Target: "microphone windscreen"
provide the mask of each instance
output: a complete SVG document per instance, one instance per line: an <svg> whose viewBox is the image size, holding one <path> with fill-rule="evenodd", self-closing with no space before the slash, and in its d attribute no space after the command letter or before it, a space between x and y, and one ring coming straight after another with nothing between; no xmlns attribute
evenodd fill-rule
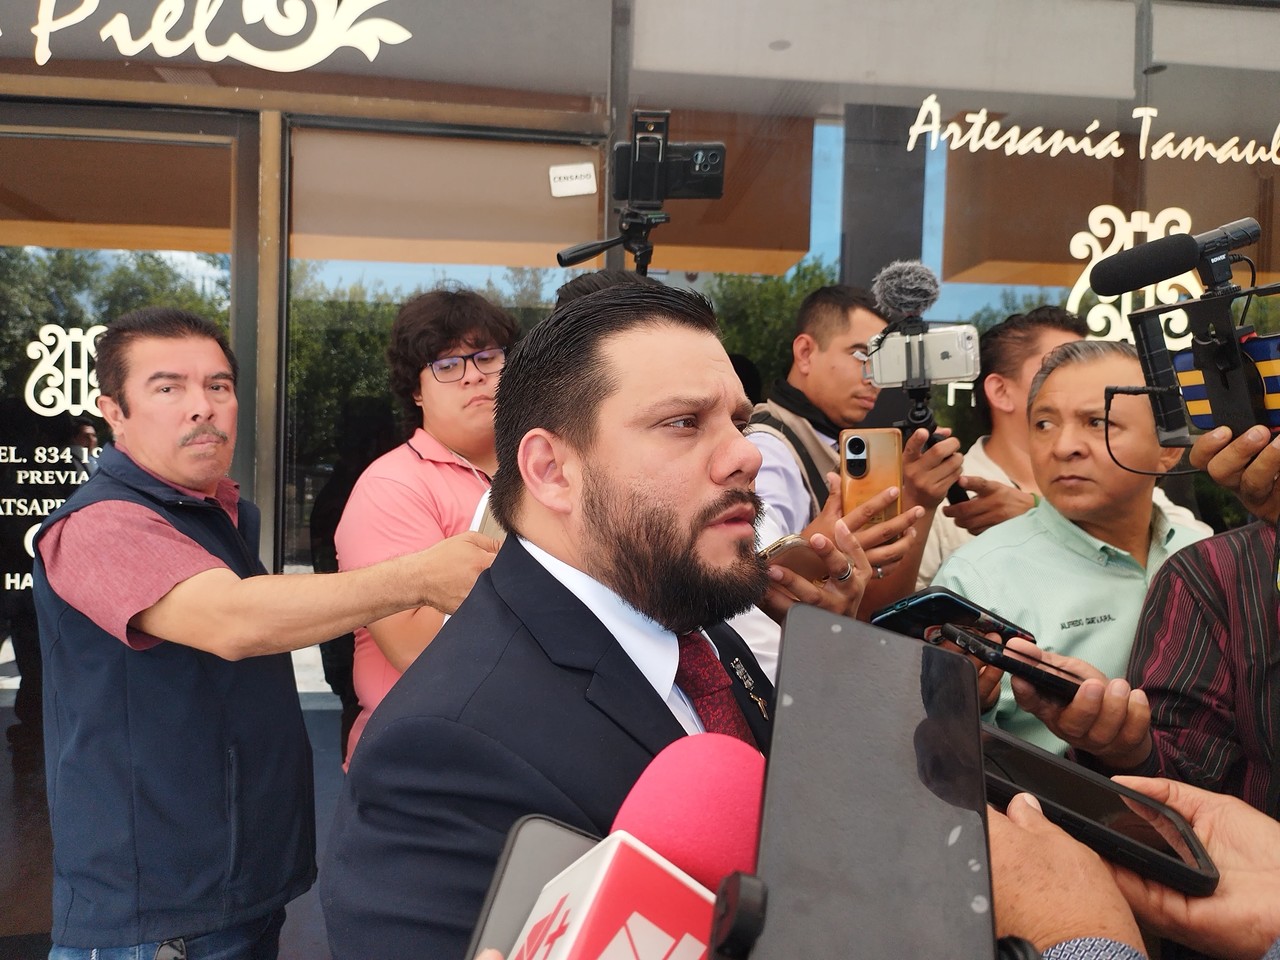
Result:
<svg viewBox="0 0 1280 960"><path fill-rule="evenodd" d="M1090 286L1098 296L1114 296L1148 286L1180 275L1196 267L1200 258L1200 248L1195 238L1188 234L1175 234L1155 240L1116 254L1097 263L1090 272Z"/></svg>
<svg viewBox="0 0 1280 960"><path fill-rule="evenodd" d="M932 270L919 261L895 261L881 269L872 282L872 294L882 310L894 317L919 317L938 300L940 289L938 279Z"/></svg>
<svg viewBox="0 0 1280 960"><path fill-rule="evenodd" d="M625 830L714 892L723 878L734 871L755 872L765 767L764 756L741 740L721 734L705 733L680 738L661 751L639 777L617 813L612 830Z"/></svg>

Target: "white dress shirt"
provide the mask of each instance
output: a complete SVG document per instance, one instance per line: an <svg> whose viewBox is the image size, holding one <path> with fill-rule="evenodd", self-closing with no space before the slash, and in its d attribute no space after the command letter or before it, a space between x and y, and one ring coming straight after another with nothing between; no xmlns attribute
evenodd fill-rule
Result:
<svg viewBox="0 0 1280 960"><path fill-rule="evenodd" d="M691 734L704 733L705 729L690 701L674 682L680 657L677 636L635 609L612 590L590 576L553 556L521 537L520 544L563 586L586 606L614 637L686 731Z"/></svg>
<svg viewBox="0 0 1280 960"><path fill-rule="evenodd" d="M812 501L801 470L790 447L773 435L765 432L755 432L747 434L747 439L757 447L762 457L762 464L756 478L756 492L770 508L777 524L787 534L799 533L809 522ZM836 439L815 431L821 439L835 449ZM819 491L820 505L826 498L825 491Z"/></svg>

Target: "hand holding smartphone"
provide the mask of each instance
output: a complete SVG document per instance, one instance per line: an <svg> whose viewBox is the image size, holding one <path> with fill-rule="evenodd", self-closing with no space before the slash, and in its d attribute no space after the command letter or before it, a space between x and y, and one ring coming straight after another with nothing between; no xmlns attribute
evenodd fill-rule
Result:
<svg viewBox="0 0 1280 960"><path fill-rule="evenodd" d="M1101 775L1034 746L984 722L982 736L987 802L1003 811L1015 794L1026 791L1038 798L1045 817L1110 861L1192 896L1207 896L1218 886L1219 874L1204 846L1185 819L1173 809Z"/></svg>
<svg viewBox="0 0 1280 960"><path fill-rule="evenodd" d="M942 626L941 635L965 652L1014 676L1024 679L1033 684L1043 697L1065 704L1071 702L1085 678L1066 670L1055 667L1014 650L1006 649L1003 644L968 629L951 624Z"/></svg>
<svg viewBox="0 0 1280 960"><path fill-rule="evenodd" d="M758 556L767 564L773 564L784 567L815 583L821 583L828 578L829 572L826 562L813 548L806 537L793 534L782 538L758 552Z"/></svg>
<svg viewBox="0 0 1280 960"><path fill-rule="evenodd" d="M945 623L971 628L978 633L996 632L1006 641L1015 637L1022 637L1035 643L1034 635L1024 628L978 605L972 601L944 587L929 587L879 610L872 615L870 623L905 635L935 642L939 639L936 631Z"/></svg>
<svg viewBox="0 0 1280 960"><path fill-rule="evenodd" d="M902 487L902 433L894 427L841 431L838 443L842 497L842 514L847 515L857 507L888 487ZM869 519L869 525L882 522L898 515L901 511L901 495L890 505Z"/></svg>

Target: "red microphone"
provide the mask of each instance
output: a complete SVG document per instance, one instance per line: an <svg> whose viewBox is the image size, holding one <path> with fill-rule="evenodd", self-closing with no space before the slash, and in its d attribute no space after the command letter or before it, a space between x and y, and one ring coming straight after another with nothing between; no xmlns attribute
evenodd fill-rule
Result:
<svg viewBox="0 0 1280 960"><path fill-rule="evenodd" d="M765 766L761 753L734 738L715 733L682 737L659 753L638 779L619 810L609 836L545 884L507 956L513 960L581 960L604 957L614 960L698 960L707 954L715 891L724 876L738 870L754 873Z"/></svg>
<svg viewBox="0 0 1280 960"><path fill-rule="evenodd" d="M734 871L755 873L766 761L760 752L740 740L721 734L707 733L680 738L661 751L639 777L615 817L611 831L625 831L652 848L713 892L723 878Z"/></svg>

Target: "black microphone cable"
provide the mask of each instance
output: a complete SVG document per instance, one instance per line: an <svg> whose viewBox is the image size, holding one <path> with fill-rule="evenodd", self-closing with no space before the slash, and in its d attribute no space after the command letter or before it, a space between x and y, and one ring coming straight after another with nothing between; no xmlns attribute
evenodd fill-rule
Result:
<svg viewBox="0 0 1280 960"><path fill-rule="evenodd" d="M1250 288L1247 294L1237 326L1246 326L1248 313L1252 303L1257 283L1257 267L1253 260L1246 255L1233 253L1229 257L1229 262L1234 263L1244 262L1248 264L1251 272Z"/></svg>
<svg viewBox="0 0 1280 960"><path fill-rule="evenodd" d="M1110 440L1110 411L1113 398L1117 395L1144 395L1148 396L1172 393L1176 394L1179 388L1175 386L1162 387L1140 386L1107 386L1104 390L1104 411L1103 422L1105 447L1112 462L1127 472L1160 478L1165 477L1189 475L1201 472L1194 468L1176 469L1165 472L1140 470L1126 466L1118 460L1112 448Z"/></svg>

